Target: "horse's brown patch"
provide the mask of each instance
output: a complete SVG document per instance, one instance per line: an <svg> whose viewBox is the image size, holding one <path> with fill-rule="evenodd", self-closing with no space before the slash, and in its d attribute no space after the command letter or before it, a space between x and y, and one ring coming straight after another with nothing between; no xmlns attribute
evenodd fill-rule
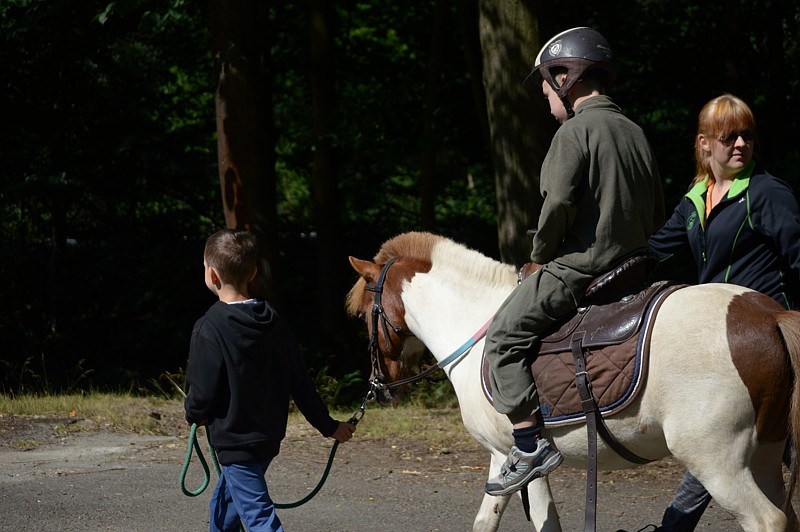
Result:
<svg viewBox="0 0 800 532"><path fill-rule="evenodd" d="M727 336L733 363L747 388L755 411L758 438L760 442L779 441L786 437L792 385L791 363L776 321L776 315L784 310L777 302L767 296L757 292L747 292L733 298L728 307L726 322Z"/></svg>
<svg viewBox="0 0 800 532"><path fill-rule="evenodd" d="M372 306L372 294L365 291L367 283L374 283L382 266L391 260L406 257L418 259L429 264L419 271L428 272L431 266L430 262L432 251L436 244L444 240L444 237L425 232L409 232L394 237L384 243L374 257L373 275L367 279L364 271L359 271L351 258L351 262L356 270L361 275L347 295L346 300L346 308L349 316L354 317L365 312Z"/></svg>
<svg viewBox="0 0 800 532"><path fill-rule="evenodd" d="M367 285L376 283L382 269L391 260L396 260L386 272L381 294L383 312L377 334L380 370L390 383L408 376L419 363L422 352L415 352L413 356L405 355L403 348L408 334L408 328L404 318L405 313L402 297L402 285L417 273L426 273L432 268L431 255L436 244L444 240L443 237L423 232L409 232L395 237L384 243L372 261L363 261L350 256L350 263L360 276L346 297L346 308L349 316L359 316L365 319L368 335L371 339L373 334L370 316L375 298L375 293L367 289Z"/></svg>

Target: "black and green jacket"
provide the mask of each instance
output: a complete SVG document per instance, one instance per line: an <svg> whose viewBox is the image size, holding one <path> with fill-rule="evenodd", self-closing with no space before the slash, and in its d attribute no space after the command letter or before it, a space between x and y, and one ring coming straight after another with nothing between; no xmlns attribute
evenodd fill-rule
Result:
<svg viewBox="0 0 800 532"><path fill-rule="evenodd" d="M651 250L664 260L680 255L688 249L694 258L697 269L697 283L717 282L737 284L757 290L773 298L787 308L796 308L800 301L798 287L800 279L800 208L792 188L786 183L751 163L737 175L725 198L712 210L707 220L704 215L708 180L694 185L683 198L666 224L649 239Z"/></svg>

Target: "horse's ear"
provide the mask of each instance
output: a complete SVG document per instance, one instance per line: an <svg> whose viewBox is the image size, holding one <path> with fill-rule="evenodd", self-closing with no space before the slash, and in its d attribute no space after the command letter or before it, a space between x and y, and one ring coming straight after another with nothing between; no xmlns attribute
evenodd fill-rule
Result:
<svg viewBox="0 0 800 532"><path fill-rule="evenodd" d="M369 283L374 283L377 279L380 273L380 269L378 265L373 262L356 258L352 256L349 256L349 261L354 270L358 273Z"/></svg>

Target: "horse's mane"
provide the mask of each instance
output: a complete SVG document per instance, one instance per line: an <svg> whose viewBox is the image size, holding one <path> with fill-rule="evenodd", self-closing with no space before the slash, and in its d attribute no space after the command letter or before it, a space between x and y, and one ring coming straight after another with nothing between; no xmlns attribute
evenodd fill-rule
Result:
<svg viewBox="0 0 800 532"><path fill-rule="evenodd" d="M373 259L376 264L384 264L393 258L408 257L430 262L433 250L437 243L447 240L445 237L427 232L407 232L396 236L385 242L381 247Z"/></svg>
<svg viewBox="0 0 800 532"><path fill-rule="evenodd" d="M425 232L408 232L396 236L385 242L380 248L373 259L376 264L384 264L395 258L406 256L430 262L433 249L436 243L446 239L444 237ZM346 296L346 311L349 316L357 316L361 311L360 306L366 286L366 282L363 277L359 278Z"/></svg>
<svg viewBox="0 0 800 532"><path fill-rule="evenodd" d="M447 243L436 247L434 255L434 261L437 265L449 270L448 277L454 281L465 285L465 289L473 289L477 286L488 288L500 285L516 284L516 269L511 265L501 263L461 244L445 239Z"/></svg>
<svg viewBox="0 0 800 532"><path fill-rule="evenodd" d="M470 280L490 284L508 282L509 277L514 278L513 266L501 265L492 259L440 235L426 232L407 232L394 237L383 244L373 259L376 264L385 264L394 258L409 257L433 263L435 258L437 265L442 264L457 271L452 278ZM355 316L361 311L360 306L366 284L364 278L359 278L348 294L345 302L349 316Z"/></svg>

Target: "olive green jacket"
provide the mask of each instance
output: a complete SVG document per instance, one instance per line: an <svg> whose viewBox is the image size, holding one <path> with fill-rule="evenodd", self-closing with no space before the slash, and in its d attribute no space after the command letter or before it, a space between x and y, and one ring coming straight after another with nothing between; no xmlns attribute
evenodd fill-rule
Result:
<svg viewBox="0 0 800 532"><path fill-rule="evenodd" d="M540 190L544 200L533 242L531 261L542 264L554 261L587 274L601 274L611 269L625 258L648 249L648 238L664 221L664 204L659 172L653 151L641 128L623 115L620 109L607 95L591 97L576 108L574 117L568 120L557 130L541 169Z"/></svg>

